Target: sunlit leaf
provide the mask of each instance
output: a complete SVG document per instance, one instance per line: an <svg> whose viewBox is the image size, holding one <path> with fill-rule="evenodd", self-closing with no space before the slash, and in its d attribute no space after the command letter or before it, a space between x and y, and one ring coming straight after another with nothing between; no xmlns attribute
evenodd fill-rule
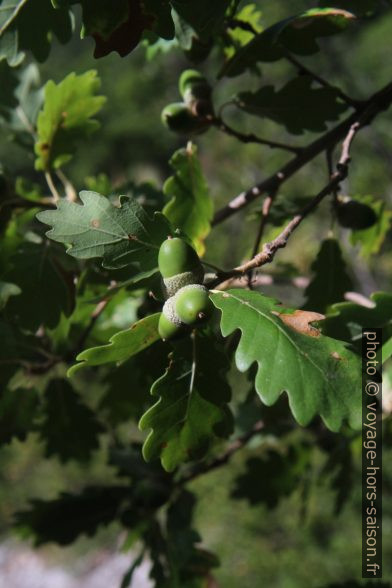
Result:
<svg viewBox="0 0 392 588"><path fill-rule="evenodd" d="M178 150L171 158L170 163L175 173L164 183L164 193L171 198L163 210L164 215L168 218L175 229L179 227L192 240L199 254L203 254L205 249L204 240L210 231L213 212L213 203L208 190L197 155L196 145L188 144L187 148Z"/></svg>
<svg viewBox="0 0 392 588"><path fill-rule="evenodd" d="M77 258L84 259L102 257L104 267L111 268L119 268L135 263L139 265L141 271L146 272L154 268L158 269L157 258L160 244L171 234L171 228L163 215L157 214L151 219L135 199L124 197L120 198L121 207L115 206L106 198L95 192L81 191L80 196L83 205L72 203L64 199L59 201L56 210L40 212L37 217L40 221L53 227L46 235L51 239L69 245L67 253Z"/></svg>
<svg viewBox="0 0 392 588"><path fill-rule="evenodd" d="M221 326L222 334L227 337L238 328L241 332L241 338L236 351L235 357L237 368L241 371L247 371L255 361L258 367L255 382L256 390L263 402L268 405L275 404L283 390L287 393L291 410L295 419L302 425L307 425L315 415L319 414L330 429L336 431L341 427L343 421L348 420L353 427L360 426L361 410L360 379L360 359L341 342L324 336L313 337L300 333L289 326L278 317L281 312L290 313L289 309L285 310L277 301L253 291L239 290L231 290L224 292L214 292L211 296L213 303L222 311Z"/></svg>
<svg viewBox="0 0 392 588"><path fill-rule="evenodd" d="M158 331L158 325L160 313L156 313L140 320L134 324L128 329L115 334L110 340L108 344L84 350L75 358L81 363L76 364L69 369L68 374L70 377L78 370L83 367L98 365L115 362L122 362L136 354L160 339Z"/></svg>
<svg viewBox="0 0 392 588"><path fill-rule="evenodd" d="M287 51L303 55L308 55L317 52L319 48L317 38L333 35L345 29L355 17L352 13L342 9L328 8L314 8L295 16L287 18L266 29L256 36L246 45L238 50L232 58L227 62L220 75L235 76L241 74L248 68L253 68L257 63L275 61L285 56Z"/></svg>
<svg viewBox="0 0 392 588"><path fill-rule="evenodd" d="M60 167L72 158L80 142L100 127L98 121L92 118L102 107L105 101L105 97L96 95L101 83L94 69L78 76L73 72L69 74L57 85L51 80L46 84L44 92L44 105L38 116L37 127L37 139L35 145L35 152L37 156L35 164L37 170L47 170Z"/></svg>

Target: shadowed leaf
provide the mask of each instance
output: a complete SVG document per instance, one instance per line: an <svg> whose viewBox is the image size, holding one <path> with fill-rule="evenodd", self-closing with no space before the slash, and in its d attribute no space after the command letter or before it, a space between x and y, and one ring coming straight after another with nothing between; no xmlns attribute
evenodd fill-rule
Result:
<svg viewBox="0 0 392 588"><path fill-rule="evenodd" d="M194 361L190 341L179 344L170 358L170 362L165 374L152 385L151 394L159 399L142 417L139 424L141 430L152 429L143 446L143 455L147 461L159 457L166 471L172 471L181 463L190 459L200 458L206 451L215 436L227 436L231 430L231 416L226 405L230 398L230 389L224 376L229 366L224 355L207 336L197 336ZM191 371L193 360L195 372Z"/></svg>

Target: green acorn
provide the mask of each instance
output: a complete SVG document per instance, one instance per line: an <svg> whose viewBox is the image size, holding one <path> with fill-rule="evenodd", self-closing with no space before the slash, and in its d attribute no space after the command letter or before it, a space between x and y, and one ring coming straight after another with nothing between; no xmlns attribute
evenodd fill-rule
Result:
<svg viewBox="0 0 392 588"><path fill-rule="evenodd" d="M371 207L363 203L357 201L347 196L339 196L336 206L336 213L339 224L343 227L355 230L361 230L366 229L374 225L377 220L377 215Z"/></svg>
<svg viewBox="0 0 392 588"><path fill-rule="evenodd" d="M180 289L186 285L202 283L204 276L204 271L196 251L187 243L182 238L167 238L161 245L158 256L158 264L160 272L162 276L167 296L171 297Z"/></svg>
<svg viewBox="0 0 392 588"><path fill-rule="evenodd" d="M163 341L179 338L188 332L187 326L182 323L177 314L174 308L174 298L170 297L165 303L162 309L162 312L159 319L158 330L160 336Z"/></svg>
<svg viewBox="0 0 392 588"><path fill-rule="evenodd" d="M210 101L212 89L205 77L196 70L192 69L188 69L182 73L179 79L179 91L186 104L188 104L194 100L205 100Z"/></svg>
<svg viewBox="0 0 392 588"><path fill-rule="evenodd" d="M209 297L207 288L199 284L191 284L180 289L173 298L173 307L176 315L182 323L192 326L195 326L210 319L214 310L214 307Z"/></svg>
<svg viewBox="0 0 392 588"><path fill-rule="evenodd" d="M179 81L179 91L184 100L184 102L195 116L200 117L207 117L213 115L213 107L211 99L211 95L212 91L211 87L205 78L196 70L190 69L184 71L181 75Z"/></svg>
<svg viewBox="0 0 392 588"><path fill-rule="evenodd" d="M162 112L161 117L163 124L176 133L188 135L196 134L200 134L206 131L211 124L209 120L194 114L186 104L182 103L172 103L165 107Z"/></svg>

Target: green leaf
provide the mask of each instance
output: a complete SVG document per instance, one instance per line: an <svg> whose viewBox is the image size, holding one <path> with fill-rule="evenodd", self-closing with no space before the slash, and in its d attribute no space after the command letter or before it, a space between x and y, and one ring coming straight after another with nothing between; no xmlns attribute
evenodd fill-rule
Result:
<svg viewBox="0 0 392 588"><path fill-rule="evenodd" d="M392 355L392 337L391 337L383 344L382 349L382 363L384 364Z"/></svg>
<svg viewBox="0 0 392 588"><path fill-rule="evenodd" d="M52 168L56 169L62 166L72 158L79 143L86 137L99 128L99 122L92 118L102 107L106 99L104 96L95 96L100 86L100 81L95 70L91 70L77 76L73 71L57 85L51 79L45 86L45 94L44 105L38 117L35 150L37 157L35 164L36 169L46 171Z"/></svg>
<svg viewBox="0 0 392 588"><path fill-rule="evenodd" d="M84 18L87 22L87 28L91 33L95 41L95 45L94 57L99 58L108 55L111 51L116 51L119 55L123 57L132 51L139 43L145 30L151 28L151 16L144 13L144 4L138 0L128 0L125 7L124 0L116 3L121 5L119 9L113 11L113 4L103 0L96 1L92 0L82 0Z"/></svg>
<svg viewBox="0 0 392 588"><path fill-rule="evenodd" d="M144 0L143 7L144 13L153 18L153 21L150 27L160 38L167 40L171 40L174 36L174 25L172 16L170 3L162 0Z"/></svg>
<svg viewBox="0 0 392 588"><path fill-rule="evenodd" d="M213 203L208 190L197 155L196 145L188 144L187 148L176 151L170 160L170 164L174 170L175 174L166 180L163 190L165 194L172 198L163 209L164 215L169 219L174 228L180 228L192 240L199 255L205 253L204 240L210 231L213 212Z"/></svg>
<svg viewBox="0 0 392 588"><path fill-rule="evenodd" d="M324 131L327 127L326 122L337 120L342 113L347 109L347 105L339 100L338 92L334 88L312 87L313 80L311 76L301 75L288 82L284 87L277 91L273 86L265 86L256 92L244 92L239 94L235 100L238 107L251 114L261 117L270 119L284 126L292 134L301 134L306 130L316 132Z"/></svg>
<svg viewBox="0 0 392 588"><path fill-rule="evenodd" d="M311 463L311 448L306 443L300 443L281 450L269 448L259 457L253 457L247 460L245 473L236 478L235 485L230 497L237 499L247 499L251 505L263 503L270 509L275 508L283 497L291 495L298 487Z"/></svg>
<svg viewBox="0 0 392 588"><path fill-rule="evenodd" d="M1 393L0 400L0 444L7 443L15 437L23 441L29 432L33 429L33 422L36 415L36 410L38 403L38 395L35 389L31 389L19 388L14 390L6 389Z"/></svg>
<svg viewBox="0 0 392 588"><path fill-rule="evenodd" d="M74 286L71 273L65 270L63 261L64 253L47 244L25 243L18 248L17 253L10 258L10 270L5 274L5 278L19 287L20 294L10 299L7 305L7 316L11 316L22 325L24 329L35 331L41 324L54 328L60 320L61 312L67 316L71 313L74 303Z"/></svg>
<svg viewBox="0 0 392 588"><path fill-rule="evenodd" d="M112 336L108 344L88 349L81 352L75 359L81 363L73 365L68 371L69 378L78 370L83 367L98 365L115 362L122 362L138 353L160 339L158 331L158 325L160 313L156 313L134 323L129 329L119 332Z"/></svg>
<svg viewBox="0 0 392 588"><path fill-rule="evenodd" d="M164 216L158 213L151 219L140 205L134 198L120 197L120 207L114 205L106 198L96 192L82 191L79 195L84 206L62 199L57 205L57 210L40 212L37 216L38 220L53 227L47 234L50 239L70 245L67 250L68 254L81 259L103 257L103 266L107 268L121 268L133 263L137 263L144 274L155 268L158 272L158 265L157 261L159 246L172 232L168 223Z"/></svg>
<svg viewBox="0 0 392 588"><path fill-rule="evenodd" d="M338 435L329 441L329 455L321 474L329 478L330 486L335 492L335 505L334 514L339 515L348 499L354 487L355 472L354 470L353 453L348 438Z"/></svg>
<svg viewBox="0 0 392 588"><path fill-rule="evenodd" d="M12 131L13 134L18 133L17 140L19 145L27 149L30 155L32 147L33 139L31 134L34 130L37 116L43 100L43 92L40 86L40 78L37 66L35 64L31 64L22 69L17 69L9 67L6 61L0 61L0 87L4 88L0 101L0 120L4 121L4 126Z"/></svg>
<svg viewBox="0 0 392 588"><path fill-rule="evenodd" d="M19 50L18 39L18 33L16 29L12 28L1 35L0 36L0 60L6 60L11 67L15 67L20 65L23 61L25 57L25 54Z"/></svg>
<svg viewBox="0 0 392 588"><path fill-rule="evenodd" d="M225 45L224 50L225 57L228 59L234 55L236 49L245 45L254 38L254 34L252 30L259 34L263 29L260 23L262 15L262 13L255 4L246 4L235 16L235 21L227 30L225 38L223 40ZM243 26L248 24L251 30L246 30ZM236 23L243 23L242 27Z"/></svg>
<svg viewBox="0 0 392 588"><path fill-rule="evenodd" d="M338 338L347 341L360 337L362 329L368 327L375 328L379 327L384 328L392 323L392 294L385 292L378 292L371 295L368 307L351 302L344 302L335 304L331 306L327 315L326 319L322 324L322 330L326 335Z"/></svg>
<svg viewBox="0 0 392 588"><path fill-rule="evenodd" d="M7 282L0 281L0 310L2 310L6 305L10 297L17 296L21 294L21 289L15 284Z"/></svg>
<svg viewBox="0 0 392 588"><path fill-rule="evenodd" d="M10 111L17 106L18 102L15 94L18 84L18 80L14 69L10 68L6 61L0 61L0 86L2 90L0 97L0 120L8 120L10 117Z"/></svg>
<svg viewBox="0 0 392 588"><path fill-rule="evenodd" d="M75 392L69 382L63 379L51 380L45 392L43 409L44 419L38 429L41 438L45 443L45 453L47 457L54 455L64 462L74 459L80 461L88 461L91 457L92 452L99 447L98 435L104 431L91 410L81 402L79 395Z"/></svg>
<svg viewBox="0 0 392 588"><path fill-rule="evenodd" d="M41 62L46 60L50 52L51 40L54 34L61 43L65 43L71 38L73 27L73 20L68 8L54 9L50 0L40 0L15 2L14 0L5 0L0 3L0 38L8 36L8 49L6 56L10 65L17 65L21 59L20 52L26 50L31 51L36 59Z"/></svg>
<svg viewBox="0 0 392 588"><path fill-rule="evenodd" d="M229 366L223 350L218 348L208 336L196 335L193 351L190 340L179 344L171 356L170 362L165 374L155 382L151 389L151 394L159 399L142 417L139 424L141 430L152 429L143 446L143 455L146 461L159 457L165 470L171 471L186 460L200 458L207 450L214 436L227 436L231 431L231 416L227 407L230 397L230 389L226 380L226 374Z"/></svg>
<svg viewBox="0 0 392 588"><path fill-rule="evenodd" d="M195 496L189 491L182 489L181 493L176 498L170 505L167 512L167 520L166 524L167 534L168 563L175 567L176 573L171 570L173 575L178 577L180 582L180 586L186 588L201 586L205 585L204 582L195 584L194 581L197 578L206 580L212 568L219 566L219 561L215 555L200 547L201 538L198 532L193 529L192 525L193 515L197 502Z"/></svg>
<svg viewBox="0 0 392 588"><path fill-rule="evenodd" d="M311 268L315 275L307 287L305 293L307 300L303 308L306 309L324 313L331 304L342 301L346 292L354 289L353 283L347 272L347 268L342 256L342 254L339 244L336 240L331 238L323 241L316 259L312 264Z"/></svg>
<svg viewBox="0 0 392 588"><path fill-rule="evenodd" d="M368 258L372 255L378 254L382 246L388 233L392 227L392 210L387 210L385 201L377 200L371 196L360 196L356 195L354 199L372 208L377 218L376 223L367 229L351 231L350 241L354 246L359 245L361 254L364 258Z"/></svg>
<svg viewBox="0 0 392 588"><path fill-rule="evenodd" d="M210 296L216 307L222 311L221 326L222 335L226 337L237 329L241 330L241 337L235 356L237 368L244 373L256 361L258 366L255 382L256 391L267 406L276 402L283 391L287 393L291 410L294 417L301 425L306 426L317 413L321 416L328 428L336 432L347 418L353 428L360 427L361 411L360 377L361 373L359 357L347 349L342 342L323 336L310 336L301 330L297 330L287 324L287 317L293 314L292 310L283 307L275 300L255 292L237 289L224 292L215 292Z"/></svg>
<svg viewBox="0 0 392 588"><path fill-rule="evenodd" d="M211 35L218 32L222 24L228 4L227 0L215 0L212 2L209 0L199 0L196 8L193 0L171 0L171 4L173 8L180 17L184 21L193 28L202 39L206 39Z"/></svg>
<svg viewBox="0 0 392 588"><path fill-rule="evenodd" d="M235 76L241 74L248 68L253 68L260 62L268 62L275 61L284 57L287 51L303 55L310 55L320 50L316 39L342 32L356 17L351 13L342 9L326 8L307 10L301 14L287 18L275 24L254 37L248 44L241 48L235 54L225 65L220 75Z"/></svg>
<svg viewBox="0 0 392 588"><path fill-rule="evenodd" d="M23 7L29 0L0 0L0 37L5 31L12 23L16 18L18 14Z"/></svg>
<svg viewBox="0 0 392 588"><path fill-rule="evenodd" d="M0 317L0 339L1 343L0 348L0 389L4 388L7 383L18 369L22 366L28 366L42 363L43 359L39 349L39 339L26 334L20 330L13 324L7 322ZM47 363L47 357L43 360Z"/></svg>
<svg viewBox="0 0 392 588"><path fill-rule="evenodd" d="M16 93L19 103L19 112L13 112L12 127L16 130L23 131L31 135L31 129L35 129L38 115L44 99L44 90L41 84L40 74L37 65L32 63L19 72L19 82ZM22 116L23 120L20 117L21 112L23 112Z"/></svg>
<svg viewBox="0 0 392 588"><path fill-rule="evenodd" d="M362 16L369 15L376 11L380 6L380 0L334 0L333 4L335 8L340 8L348 11L358 16ZM330 0L321 0L317 3L322 7L328 7L330 4Z"/></svg>

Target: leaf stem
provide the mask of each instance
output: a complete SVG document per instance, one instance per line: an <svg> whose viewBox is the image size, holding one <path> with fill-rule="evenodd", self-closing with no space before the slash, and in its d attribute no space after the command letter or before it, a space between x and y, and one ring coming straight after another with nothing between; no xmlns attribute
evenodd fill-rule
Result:
<svg viewBox="0 0 392 588"><path fill-rule="evenodd" d="M244 143L254 143L267 146L273 149L280 149L291 152L297 154L302 152L303 148L298 146L293 146L283 143L261 138L252 133L246 134L236 130L231 127L225 123L221 117L214 117L212 120L212 124L219 130L223 132L228 135L232 136L236 138L240 141Z"/></svg>
<svg viewBox="0 0 392 588"><path fill-rule="evenodd" d="M55 183L54 185L53 179L49 171L46 171L44 175L50 191L52 195L53 199L53 200L56 204L60 199L60 195L56 188Z"/></svg>
<svg viewBox="0 0 392 588"><path fill-rule="evenodd" d="M76 202L77 200L77 193L75 188L72 183L61 169L58 169L56 172L57 177L59 178L64 187L65 192L66 196L66 199L71 202Z"/></svg>

